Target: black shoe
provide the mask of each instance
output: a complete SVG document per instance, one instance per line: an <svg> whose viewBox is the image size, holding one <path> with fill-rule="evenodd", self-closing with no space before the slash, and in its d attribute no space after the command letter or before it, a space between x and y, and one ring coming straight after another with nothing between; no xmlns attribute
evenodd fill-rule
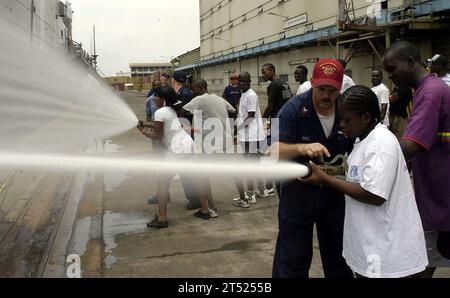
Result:
<svg viewBox="0 0 450 298"><path fill-rule="evenodd" d="M201 206L200 202L194 202L196 203L190 202L186 204L186 209L189 210L195 210L201 208Z"/></svg>
<svg viewBox="0 0 450 298"><path fill-rule="evenodd" d="M155 228L159 229L168 228L169 225L167 220L163 222L159 221L159 216L158 218L157 214L153 220L153 221L147 223L147 227L150 228Z"/></svg>
<svg viewBox="0 0 450 298"><path fill-rule="evenodd" d="M158 199L157 195L154 195L154 196L148 199L147 202L149 205L153 205L158 204ZM169 197L167 201L168 202L170 202L171 198L169 194Z"/></svg>
<svg viewBox="0 0 450 298"><path fill-rule="evenodd" d="M209 220L211 217L209 212L205 213L204 213L200 210L193 214L194 216L205 220Z"/></svg>

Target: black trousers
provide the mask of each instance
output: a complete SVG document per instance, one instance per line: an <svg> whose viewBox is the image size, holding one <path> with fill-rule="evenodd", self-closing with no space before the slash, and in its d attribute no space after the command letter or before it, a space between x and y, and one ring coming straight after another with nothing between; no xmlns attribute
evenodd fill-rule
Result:
<svg viewBox="0 0 450 298"><path fill-rule="evenodd" d="M273 268L273 278L308 278L313 255L313 229L316 224L320 253L323 266L325 278L353 278L353 274L342 256L343 230L345 207L344 197L332 191L324 191L319 188L313 189L302 193L292 194L288 196L283 192L280 202L279 219L279 232L277 240ZM281 191L284 192L284 186Z"/></svg>

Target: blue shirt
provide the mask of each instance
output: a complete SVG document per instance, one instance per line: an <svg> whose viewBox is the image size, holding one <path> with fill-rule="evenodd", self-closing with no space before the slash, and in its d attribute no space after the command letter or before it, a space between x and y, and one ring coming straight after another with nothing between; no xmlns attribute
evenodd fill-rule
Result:
<svg viewBox="0 0 450 298"><path fill-rule="evenodd" d="M152 95L148 98L147 97L146 106L146 115L152 119L154 118L154 115L155 113L158 109L155 103L155 97L156 96Z"/></svg>
<svg viewBox="0 0 450 298"><path fill-rule="evenodd" d="M242 95L242 92L239 86L237 85L234 87L230 85L228 85L225 89L223 93L222 97L226 100L237 110L237 107L239 103L240 99Z"/></svg>
<svg viewBox="0 0 450 298"><path fill-rule="evenodd" d="M177 99L181 101L183 106L187 104L193 99L193 95L189 88L188 87L184 85L185 86L181 87L177 93Z"/></svg>
<svg viewBox="0 0 450 298"><path fill-rule="evenodd" d="M193 98L193 95L189 88L185 85L182 86L177 93L177 99L181 101L182 102L182 106L184 106L190 102ZM193 116L194 115L190 114L186 116L186 119L189 120L189 121L192 126L193 120Z"/></svg>
<svg viewBox="0 0 450 298"><path fill-rule="evenodd" d="M147 99L148 98L155 94L155 89L151 89L151 91L150 89L147 95Z"/></svg>

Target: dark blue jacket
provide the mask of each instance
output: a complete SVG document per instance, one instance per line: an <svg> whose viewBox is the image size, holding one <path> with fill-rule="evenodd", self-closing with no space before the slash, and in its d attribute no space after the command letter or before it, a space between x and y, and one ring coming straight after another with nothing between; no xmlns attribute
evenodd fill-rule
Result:
<svg viewBox="0 0 450 298"><path fill-rule="evenodd" d="M181 101L183 106L187 104L193 99L193 95L189 88L188 87L184 85L185 86L181 87L177 93L178 100L180 100Z"/></svg>
<svg viewBox="0 0 450 298"><path fill-rule="evenodd" d="M297 96L288 101L280 111L278 115L280 125L279 141L288 144L306 143L319 143L325 146L329 151L332 156L325 161L331 161L336 155L350 153L353 147L354 140L346 138L339 130L339 118L338 111L336 111L336 119L331 136L327 139L318 116L313 107L312 94L312 88L310 91ZM295 220L296 207L300 200L314 200L318 197L323 196L335 197L339 199L343 200L343 195L329 188L322 188L318 186L307 185L295 180L283 181L281 191L281 198L279 212L280 220L291 217ZM308 163L309 159L305 157L300 157L296 161L300 163Z"/></svg>
<svg viewBox="0 0 450 298"><path fill-rule="evenodd" d="M234 87L230 85L228 85L224 90L222 97L226 100L237 110L238 104L239 106L240 99L242 95L242 92L239 86Z"/></svg>

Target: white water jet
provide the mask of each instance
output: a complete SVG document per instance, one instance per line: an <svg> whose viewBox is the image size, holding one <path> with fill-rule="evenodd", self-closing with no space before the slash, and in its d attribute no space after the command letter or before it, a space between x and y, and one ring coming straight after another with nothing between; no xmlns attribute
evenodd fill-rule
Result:
<svg viewBox="0 0 450 298"><path fill-rule="evenodd" d="M29 34L14 26L0 19L0 151L43 152L79 152L87 142L96 139L101 139L122 133L136 126L138 121L135 115L127 105L110 89L105 85L99 83L75 57L70 57L68 53L60 52L50 49L45 52L30 45Z"/></svg>
<svg viewBox="0 0 450 298"><path fill-rule="evenodd" d="M28 169L32 168L54 170L84 170L93 171L124 172L146 174L186 174L199 177L206 176L245 176L259 178L268 178L287 179L307 176L309 173L309 168L304 165L289 162L269 163L265 163L240 160L221 161L211 160L164 161L154 160L148 157L142 158L138 158L134 156L107 157L91 156L74 156L35 154L2 153L0 156L0 165L4 168L19 168L23 167Z"/></svg>

